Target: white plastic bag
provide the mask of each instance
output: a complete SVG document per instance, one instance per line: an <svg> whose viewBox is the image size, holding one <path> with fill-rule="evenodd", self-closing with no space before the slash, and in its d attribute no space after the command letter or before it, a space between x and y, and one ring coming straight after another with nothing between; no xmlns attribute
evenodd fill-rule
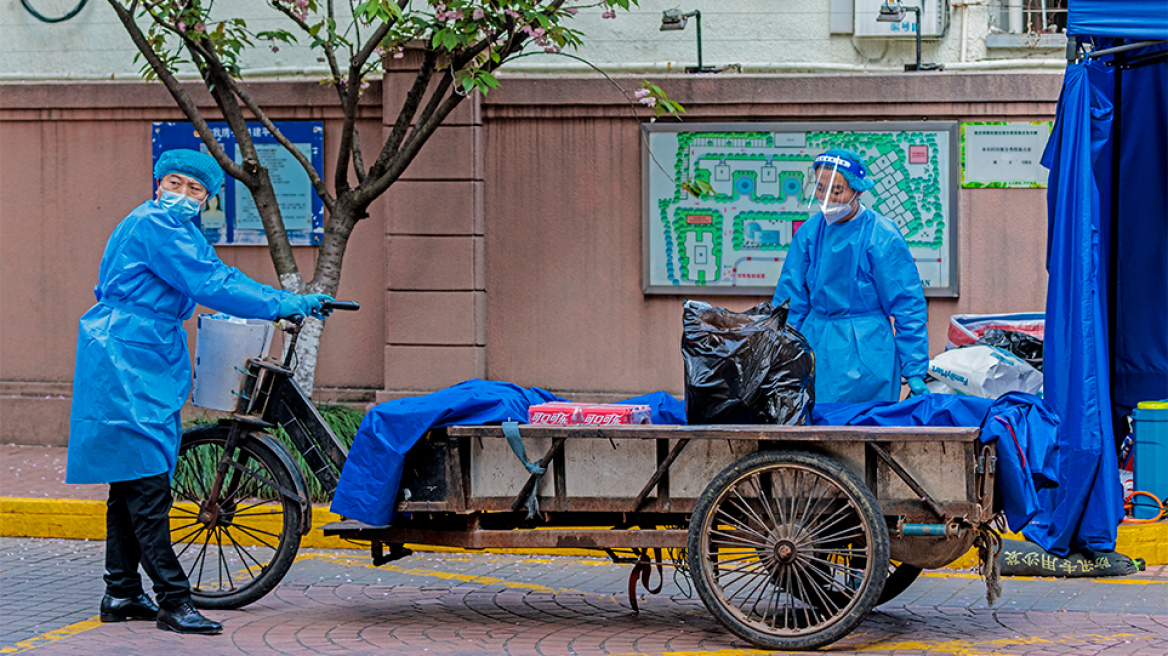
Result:
<svg viewBox="0 0 1168 656"><path fill-rule="evenodd" d="M1043 384L1043 374L1025 361L1000 349L983 345L974 345L941 353L930 362L929 371L932 377L961 394L994 399L1008 392L1017 391L1040 395Z"/></svg>

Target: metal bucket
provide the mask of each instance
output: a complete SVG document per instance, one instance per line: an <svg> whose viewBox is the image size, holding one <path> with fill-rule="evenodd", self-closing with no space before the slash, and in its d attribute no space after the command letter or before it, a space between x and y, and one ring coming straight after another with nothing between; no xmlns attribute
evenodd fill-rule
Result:
<svg viewBox="0 0 1168 656"><path fill-rule="evenodd" d="M248 359L264 357L270 348L276 328L271 322L257 319L243 319L220 313L213 315L202 315L198 316L192 402L196 406L209 409L229 412L235 410L239 392L243 385L246 375L246 363Z"/></svg>

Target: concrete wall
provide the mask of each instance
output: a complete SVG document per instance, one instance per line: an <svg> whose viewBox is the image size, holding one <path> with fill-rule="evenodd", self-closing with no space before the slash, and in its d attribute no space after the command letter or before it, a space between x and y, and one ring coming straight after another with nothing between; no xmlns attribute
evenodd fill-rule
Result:
<svg viewBox="0 0 1168 656"><path fill-rule="evenodd" d="M151 195L151 122L184 120L161 85L109 81L108 83L0 84L0 315L0 441L23 443L64 443L72 383L77 320L94 302L93 291L104 244L118 221ZM383 380L381 345L384 340L384 209L379 202L370 218L356 228L348 250L339 296L362 302L361 313L339 313L323 337L317 384L329 388L377 388ZM332 180L330 147L336 143L340 127L339 112L334 109L335 91L316 85L271 83L256 89L259 103L271 108L274 119L312 119L325 121L326 180ZM264 283L278 285L266 247L219 247L220 258ZM375 151L380 133L380 87L369 92L361 128L364 148ZM310 279L314 264L314 249L296 248L301 273ZM209 114L213 107L209 94L197 92L196 98ZM193 352L195 322L186 322ZM326 390L325 398L340 393Z"/></svg>
<svg viewBox="0 0 1168 656"><path fill-rule="evenodd" d="M617 398L661 389L680 395L683 387L680 352L681 298L641 293L641 120L609 82L599 77L506 77L498 91L465 101L356 232L347 253L341 296L363 302L356 315L334 315L326 332L317 382L325 399L341 388L361 388L352 398L384 399L438 389L475 376L539 386L587 400ZM0 84L0 441L24 443L65 443L77 318L89 307L102 245L115 224L150 193L150 122L182 119L160 87L140 83ZM1053 118L1061 74L948 74L663 76L652 79L688 108L689 121L1024 120ZM961 288L958 299L929 299L931 352L942 351L949 314L1043 310L1045 294L1045 190L961 189L958 234ZM254 90L279 118L318 118L326 121L325 153L334 145L338 122L327 90L313 83L264 83ZM367 154L393 121L409 73L392 73L367 95L362 134ZM223 247L220 256L264 282L275 282L263 248ZM711 296L703 299L740 310L763 299ZM312 251L301 249L301 265L310 271Z"/></svg>
<svg viewBox="0 0 1168 656"><path fill-rule="evenodd" d="M680 394L684 383L680 353L681 297L644 296L641 291L641 212L639 124L610 83L596 78L545 80L510 78L483 101L486 149L485 219L488 308L486 317L487 369L489 377L601 398L620 397L661 389ZM1024 120L1052 118L1061 81L1060 75L898 75L667 77L654 80L688 108L686 121L955 120ZM1043 311L1045 296L1045 190L960 189L958 222L960 297L929 300L931 354L943 351L948 317L957 313ZM746 309L764 298L698 297L733 309Z"/></svg>
<svg viewBox="0 0 1168 656"><path fill-rule="evenodd" d="M715 66L741 64L750 69L799 66L812 71L832 66L874 70L894 68L916 59L911 31L896 39L856 37L839 31L839 24L855 25L854 11L860 21L875 21L877 2L846 0L803 0L799 2L776 2L772 0L696 0L680 5L674 0L643 0L629 11L618 11L616 19L601 19L604 9L590 2L566 25L583 32L585 44L575 54L608 70L645 70L671 64L676 68L696 64L696 26L692 20L684 31L659 31L662 9L701 10L704 64ZM134 62L134 48L107 2L91 2L73 20L47 25L33 18L16 0L0 3L0 60L5 62L0 79L138 79L139 64ZM1048 39L1050 47L1027 47L1040 41L1018 39L1017 47L987 50L987 36L1004 0L952 6L948 33L938 39L925 39L922 48L923 61L951 64L1021 59L1051 60L1056 67L1064 55L1058 38ZM275 53L263 44L244 53L239 63L248 76L297 75L323 77L327 70L303 38L300 45L280 45ZM263 3L252 0L217 0L214 16L244 19L252 30L293 29L291 23ZM579 65L568 58L542 55L515 60L512 70ZM49 14L72 4L51 2L32 5ZM343 13L349 5L338 2L338 11Z"/></svg>

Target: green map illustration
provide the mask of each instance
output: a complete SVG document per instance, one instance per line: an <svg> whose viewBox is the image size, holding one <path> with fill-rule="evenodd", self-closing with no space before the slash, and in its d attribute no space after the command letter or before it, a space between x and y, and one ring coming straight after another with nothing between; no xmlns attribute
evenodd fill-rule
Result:
<svg viewBox="0 0 1168 656"><path fill-rule="evenodd" d="M722 288L753 288L758 294L773 290L796 231L820 210L811 195L814 188L812 163L815 156L832 147L852 148L864 158L876 187L860 196L861 203L896 222L908 243L926 288L949 286L950 215L950 134L945 129L877 132L831 131L649 131L648 213L649 263L646 288L669 293L668 287L705 286L711 294ZM705 180L715 192L699 199L683 191L673 180ZM742 293L748 289L723 291Z"/></svg>

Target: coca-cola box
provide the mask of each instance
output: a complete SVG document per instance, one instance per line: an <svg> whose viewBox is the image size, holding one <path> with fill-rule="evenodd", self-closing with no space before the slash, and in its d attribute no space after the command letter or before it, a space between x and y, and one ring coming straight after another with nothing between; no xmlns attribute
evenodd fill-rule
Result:
<svg viewBox="0 0 1168 656"><path fill-rule="evenodd" d="M550 402L529 406L529 412L528 423L542 425L558 425L562 426L573 425L580 425L582 421L581 415L582 409L589 404L569 402Z"/></svg>
<svg viewBox="0 0 1168 656"><path fill-rule="evenodd" d="M530 424L567 426L572 425L618 425L647 424L651 423L651 410L649 405L608 404L592 404L569 402L550 402L529 407L529 416L528 420Z"/></svg>
<svg viewBox="0 0 1168 656"><path fill-rule="evenodd" d="M584 425L599 425L603 426L616 425L647 424L651 423L651 411L649 405L601 404L585 406L582 410L581 420Z"/></svg>

